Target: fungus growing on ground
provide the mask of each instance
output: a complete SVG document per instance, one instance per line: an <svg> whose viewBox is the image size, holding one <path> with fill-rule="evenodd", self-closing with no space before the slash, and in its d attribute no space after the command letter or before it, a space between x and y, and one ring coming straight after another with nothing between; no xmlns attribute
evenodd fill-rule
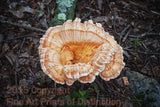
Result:
<svg viewBox="0 0 160 107"><path fill-rule="evenodd" d="M117 43L112 36L109 35L109 33L105 32L100 23L93 24L92 20L87 21L83 23L81 23L79 18L76 18L73 22L70 20L66 21L63 25L61 25L54 27L50 27L47 31L45 35L40 39L39 53L40 57L40 61L42 69L45 73L57 83L71 85L77 80L82 83L92 83L95 79L96 76L100 75L101 78L107 81L108 81L115 78L120 75L120 73L125 64L124 65L123 58L123 51L121 47Z"/></svg>

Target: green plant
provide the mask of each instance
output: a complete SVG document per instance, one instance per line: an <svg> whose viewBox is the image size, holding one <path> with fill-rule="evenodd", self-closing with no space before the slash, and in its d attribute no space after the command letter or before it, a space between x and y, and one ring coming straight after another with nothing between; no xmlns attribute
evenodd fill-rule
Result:
<svg viewBox="0 0 160 107"><path fill-rule="evenodd" d="M86 91L83 91L79 90L80 97L83 98L86 96Z"/></svg>
<svg viewBox="0 0 160 107"><path fill-rule="evenodd" d="M42 84L43 86L43 79L41 79L39 81L41 86Z"/></svg>
<svg viewBox="0 0 160 107"><path fill-rule="evenodd" d="M66 103L68 99L69 100L75 99L75 101L74 105L70 106L65 103L66 104L65 107L69 107L67 106L72 107L78 107L79 106L77 102L78 99L82 99L83 101L87 99L85 98L87 98L89 94L85 91L77 90L79 91L76 91L67 95L66 94L65 101ZM85 105L81 105L81 107L85 107Z"/></svg>
<svg viewBox="0 0 160 107"><path fill-rule="evenodd" d="M138 94L135 94L133 95L134 99L133 97L132 101L136 101L139 106L142 107L142 106L144 102L145 94L146 93L142 92Z"/></svg>
<svg viewBox="0 0 160 107"><path fill-rule="evenodd" d="M42 11L37 9L36 11L38 14L42 13Z"/></svg>
<svg viewBox="0 0 160 107"><path fill-rule="evenodd" d="M37 50L36 53L39 54L39 50Z"/></svg>
<svg viewBox="0 0 160 107"><path fill-rule="evenodd" d="M94 85L94 90L97 94L99 92L98 88L95 86Z"/></svg>
<svg viewBox="0 0 160 107"><path fill-rule="evenodd" d="M137 38L134 40L134 44L137 46L141 46L142 45L140 40L138 39L140 38Z"/></svg>
<svg viewBox="0 0 160 107"><path fill-rule="evenodd" d="M74 98L84 98L88 97L88 93L85 91L77 90L79 91L76 91L70 94L69 95L71 99Z"/></svg>

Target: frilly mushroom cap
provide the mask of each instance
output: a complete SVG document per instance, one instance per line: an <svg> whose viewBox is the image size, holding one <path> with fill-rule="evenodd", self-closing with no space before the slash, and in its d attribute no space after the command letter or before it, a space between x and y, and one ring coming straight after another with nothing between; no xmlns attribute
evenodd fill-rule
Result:
<svg viewBox="0 0 160 107"><path fill-rule="evenodd" d="M45 73L57 83L71 85L77 80L81 82L82 83L92 83L97 75L100 75L101 78L107 81L108 81L115 78L120 75L120 73L125 64L124 65L123 58L123 51L122 49L117 43L112 36L109 35L109 33L105 32L100 23L93 24L92 20L87 21L83 23L81 23L79 18L76 18L73 22L70 20L67 21L62 25L54 27L50 27L47 31L45 35L40 39L40 44L39 49L40 61L42 69Z"/></svg>

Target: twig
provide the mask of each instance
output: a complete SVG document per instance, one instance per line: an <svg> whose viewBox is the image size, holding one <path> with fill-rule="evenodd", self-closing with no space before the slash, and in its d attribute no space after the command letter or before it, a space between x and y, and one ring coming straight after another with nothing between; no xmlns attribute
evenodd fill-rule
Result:
<svg viewBox="0 0 160 107"><path fill-rule="evenodd" d="M81 84L80 90L83 90L84 88L84 84Z"/></svg>
<svg viewBox="0 0 160 107"><path fill-rule="evenodd" d="M124 29L121 33L118 33L116 29L116 18L115 14L112 9L110 4L109 0L107 0L107 3L113 17L113 20L112 21L115 34L117 34L119 37L119 45L121 42L122 35L124 35L124 32L131 26L129 25L126 27Z"/></svg>
<svg viewBox="0 0 160 107"><path fill-rule="evenodd" d="M129 29L131 25L128 25L128 26L124 28L120 34L119 40L119 44L121 44L121 41L122 37L127 30L128 29Z"/></svg>
<svg viewBox="0 0 160 107"><path fill-rule="evenodd" d="M129 35L129 37L136 38L143 38L147 36L148 37L153 37L154 35L154 38L160 38L160 33L148 32L150 33L146 33L135 35L131 35L133 34Z"/></svg>
<svg viewBox="0 0 160 107"><path fill-rule="evenodd" d="M105 91L105 89L102 83L99 82L98 77L95 81L96 83L100 88L104 93Z"/></svg>
<svg viewBox="0 0 160 107"><path fill-rule="evenodd" d="M95 12L99 14L101 14L101 12L100 11L89 7L84 7L87 9L91 11Z"/></svg>
<svg viewBox="0 0 160 107"><path fill-rule="evenodd" d="M36 77L32 71L30 67L27 67L28 71L32 74L32 76Z"/></svg>
<svg viewBox="0 0 160 107"><path fill-rule="evenodd" d="M129 1L129 3L142 9L146 10L146 7L143 5L138 4L132 1Z"/></svg>
<svg viewBox="0 0 160 107"><path fill-rule="evenodd" d="M116 8L120 8L120 9L129 11L131 14L138 14L138 12L133 10L129 8L124 7L114 4L114 6L118 7Z"/></svg>
<svg viewBox="0 0 160 107"><path fill-rule="evenodd" d="M132 29L133 28L130 28L124 37L122 41L123 42L125 42Z"/></svg>
<svg viewBox="0 0 160 107"><path fill-rule="evenodd" d="M39 29L40 28L31 27L27 25L16 23L15 23L8 21L0 20L0 23L7 24L8 24L22 28L33 31L41 32L45 33L45 30Z"/></svg>
<svg viewBox="0 0 160 107"><path fill-rule="evenodd" d="M148 10L147 8L142 5L136 3L132 1L128 1L133 5L136 6L147 12L152 13L158 15L160 15L160 13L157 12L152 10Z"/></svg>
<svg viewBox="0 0 160 107"><path fill-rule="evenodd" d="M56 82L54 82L54 86L56 89L57 84L56 86Z"/></svg>
<svg viewBox="0 0 160 107"><path fill-rule="evenodd" d="M142 36L138 34L139 35L135 35L131 34L130 36L129 34L129 37L134 38L144 38Z"/></svg>
<svg viewBox="0 0 160 107"><path fill-rule="evenodd" d="M128 97L119 92L110 86L114 86L115 87L113 84L113 83L110 84L109 82L110 85L109 85L110 87L108 88L111 93L113 92L126 99L130 99L130 97ZM112 85L111 84L112 84Z"/></svg>
<svg viewBox="0 0 160 107"><path fill-rule="evenodd" d="M147 51L141 52L143 51L138 51L126 48L123 49L125 50L137 53L146 54L151 54L160 55L160 52L155 52Z"/></svg>
<svg viewBox="0 0 160 107"><path fill-rule="evenodd" d="M160 33L148 32L146 33L141 34L141 36L160 36Z"/></svg>
<svg viewBox="0 0 160 107"><path fill-rule="evenodd" d="M116 90L113 89L112 91L116 93L122 97L129 100L131 98L129 97L128 97L122 94Z"/></svg>
<svg viewBox="0 0 160 107"><path fill-rule="evenodd" d="M83 16L81 19L83 20L89 16L90 16L90 12L89 12L84 15Z"/></svg>
<svg viewBox="0 0 160 107"><path fill-rule="evenodd" d="M99 96L99 91L97 92L97 96L96 100L98 100ZM98 104L97 101L95 107L97 107Z"/></svg>
<svg viewBox="0 0 160 107"><path fill-rule="evenodd" d="M28 35L20 36L10 39L4 40L3 39L0 43L12 40L16 40L17 39L29 37L42 36L44 34L30 34Z"/></svg>
<svg viewBox="0 0 160 107"><path fill-rule="evenodd" d="M146 45L142 42L141 41L142 46L146 49L149 50Z"/></svg>
<svg viewBox="0 0 160 107"><path fill-rule="evenodd" d="M117 32L116 27L116 17L111 7L109 0L107 0L107 3L113 17L113 20L112 21L115 34L117 34L119 36L121 35Z"/></svg>
<svg viewBox="0 0 160 107"><path fill-rule="evenodd" d="M160 27L160 24L159 24L155 26L148 31L149 32L153 31L154 30L159 27Z"/></svg>
<svg viewBox="0 0 160 107"><path fill-rule="evenodd" d="M159 13L155 11L151 10L152 13L158 15L160 15L160 13Z"/></svg>
<svg viewBox="0 0 160 107"><path fill-rule="evenodd" d="M15 81L17 87L17 72L18 62L20 54L20 52L24 44L25 40L25 38L24 38L21 44L19 51L18 51L16 60L15 65Z"/></svg>
<svg viewBox="0 0 160 107"><path fill-rule="evenodd" d="M18 86L17 79L17 74L18 62L20 54L20 52L24 44L25 40L25 37L22 42L19 50L17 54L17 57L15 63L15 80L16 88ZM18 96L17 94L17 98L18 100Z"/></svg>
<svg viewBox="0 0 160 107"><path fill-rule="evenodd" d="M1 58L8 52L9 48L10 47L7 48L3 51L0 53L0 58Z"/></svg>

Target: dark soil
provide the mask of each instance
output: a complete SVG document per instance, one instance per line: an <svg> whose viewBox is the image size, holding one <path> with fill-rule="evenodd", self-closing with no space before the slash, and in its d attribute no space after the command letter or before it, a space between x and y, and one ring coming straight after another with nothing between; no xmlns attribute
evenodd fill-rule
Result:
<svg viewBox="0 0 160 107"><path fill-rule="evenodd" d="M13 26L9 24L2 24L1 22L0 29L1 27L0 36L0 106L3 106L15 105L10 103L7 105L7 101L18 100L14 102L20 104L20 100L26 101L28 98L32 99L31 105L40 105L39 100L43 98L46 100L54 100L66 98L67 94L72 97L71 93L75 92L79 93L79 90L85 91L89 94L84 98L96 98L100 99L105 98L111 98L109 99L120 101L122 106L126 107L131 106L141 106L137 101L133 101L134 98L131 91L128 86L124 85L121 79L125 75L124 71L128 71L130 70L138 72L149 77L154 78L160 83L160 5L160 0L125 0L121 1L117 0L111 0L109 3L108 0L78 0L77 3L75 17L78 17L82 19L82 22L92 19L94 23L101 23L105 30L115 37L118 43L123 47L124 51L124 61L126 65L122 72L120 76L115 79L108 81L103 81L100 77L96 77L96 81L91 84L82 84L77 81L71 86L57 84L46 75L43 72L40 65L38 51L39 41L44 33L21 28L17 26ZM49 27L50 20L53 16L56 5L55 0L0 0L0 20L3 21L3 20L22 24L45 30ZM57 95L54 93L48 94L44 96L40 94L38 90L47 89L52 89L56 87L58 91L60 87L64 89L69 88L69 93L64 93ZM28 6L35 11L25 12L24 11L22 17L17 17L15 11L20 10L21 7L25 7ZM95 91L96 86L98 90L98 95ZM32 92L34 88L38 92ZM36 99L39 101L36 104ZM10 12L14 10L14 13Z"/></svg>

